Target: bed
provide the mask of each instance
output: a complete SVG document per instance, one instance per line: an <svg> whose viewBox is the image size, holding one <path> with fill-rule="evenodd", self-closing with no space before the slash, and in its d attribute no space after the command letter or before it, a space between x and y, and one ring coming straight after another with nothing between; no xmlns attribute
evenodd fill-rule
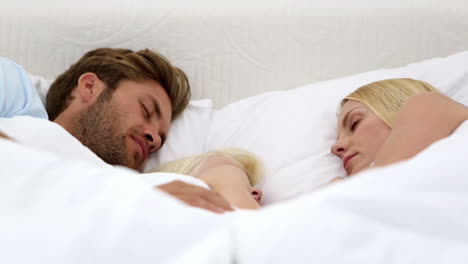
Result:
<svg viewBox="0 0 468 264"><path fill-rule="evenodd" d="M343 175L340 162L328 152L335 138L336 112L339 100L349 92L366 83L387 78L408 77L427 81L458 102L468 106L468 4L459 0L403 1L334 0L330 1L284 0L262 1L137 1L124 0L95 2L84 0L76 6L60 0L5 2L0 10L0 56L14 60L30 73L32 82L43 98L51 80L88 50L105 46L137 49L150 48L161 52L187 73L192 85L193 97L187 110L174 122L165 147L147 163L147 171L173 159L224 147L244 147L255 153L264 161L265 174L259 186L263 191L265 208L257 212L241 211L220 216L186 206L162 193L149 189L142 176L121 168L107 168L21 146L0 138L3 182L0 188L0 258L2 262L85 263L107 262L124 263L459 263L468 263L468 171L465 165L468 155L468 123L464 123L452 136L435 144L412 159L389 167L371 170L334 186L325 186L332 178Z"/></svg>

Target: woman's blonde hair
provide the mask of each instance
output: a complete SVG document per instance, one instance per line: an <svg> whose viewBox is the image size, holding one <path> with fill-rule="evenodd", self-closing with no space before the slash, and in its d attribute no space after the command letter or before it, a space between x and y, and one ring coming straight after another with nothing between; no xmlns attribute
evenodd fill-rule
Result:
<svg viewBox="0 0 468 264"><path fill-rule="evenodd" d="M340 106L342 107L349 100L354 100L364 104L372 111L376 114L390 127L392 127L395 117L402 105L409 97L418 93L425 92L437 91L437 89L431 85L425 82L408 78L401 78L399 79L388 79L375 82L362 86L344 98L341 102Z"/></svg>
<svg viewBox="0 0 468 264"><path fill-rule="evenodd" d="M251 185L254 186L259 182L262 172L262 168L260 160L252 153L242 149L236 148L226 148L221 150L211 151L203 154L191 156L167 163L156 171L163 172L170 172L194 176L198 169L202 168L202 167L208 159L215 158L222 158L232 162L245 172L249 179Z"/></svg>

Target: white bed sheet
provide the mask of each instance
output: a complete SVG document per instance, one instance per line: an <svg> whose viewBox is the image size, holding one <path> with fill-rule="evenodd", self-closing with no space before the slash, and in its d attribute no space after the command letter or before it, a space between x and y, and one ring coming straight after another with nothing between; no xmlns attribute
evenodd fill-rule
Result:
<svg viewBox="0 0 468 264"><path fill-rule="evenodd" d="M0 131L5 134L24 145L42 152L47 152L70 159L78 159L95 164L95 165L105 167L111 167L85 146L77 139L67 132L64 128L57 124L48 120L26 116L18 116L11 118L0 118ZM146 173L141 176L151 186L161 185L176 180L183 181L187 183L209 188L207 184L195 177L173 173ZM9 171L8 167L3 169Z"/></svg>
<svg viewBox="0 0 468 264"><path fill-rule="evenodd" d="M160 192L149 188L138 174L122 168L103 167L83 160L65 158L2 139L0 143L2 166L2 182L0 189L0 261L6 263L111 263L290 263L466 263L468 259L468 177L466 166L468 131L468 121L450 137L434 144L414 158L389 167L370 170L343 182L285 203L271 206L259 211L240 211L231 214L219 215L188 207Z"/></svg>
<svg viewBox="0 0 468 264"><path fill-rule="evenodd" d="M214 263L378 263L386 264L403 263L468 263L468 170L466 166L468 154L468 120L452 136L436 143L412 159L391 166L369 170L348 180L317 192L306 195L292 201L267 208L260 212L250 213L239 213L234 220L234 225L228 229L220 230L209 238L198 244L178 259L174 263ZM226 256L233 257L226 261Z"/></svg>
<svg viewBox="0 0 468 264"><path fill-rule="evenodd" d="M130 170L97 165L82 159L72 159L36 149L0 138L1 181L0 190L0 263L163 263L178 255L214 230L222 227L224 223L230 219L230 215L217 215L204 210L188 207L162 192L154 189L145 182L142 176Z"/></svg>

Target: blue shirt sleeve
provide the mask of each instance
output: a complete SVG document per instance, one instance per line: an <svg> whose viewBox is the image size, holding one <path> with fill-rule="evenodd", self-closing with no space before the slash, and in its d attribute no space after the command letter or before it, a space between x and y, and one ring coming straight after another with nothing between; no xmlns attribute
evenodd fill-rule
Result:
<svg viewBox="0 0 468 264"><path fill-rule="evenodd" d="M10 118L16 116L24 115L46 119L49 118L36 90L32 85L28 75L25 70L15 63L13 61L0 57L0 117Z"/></svg>

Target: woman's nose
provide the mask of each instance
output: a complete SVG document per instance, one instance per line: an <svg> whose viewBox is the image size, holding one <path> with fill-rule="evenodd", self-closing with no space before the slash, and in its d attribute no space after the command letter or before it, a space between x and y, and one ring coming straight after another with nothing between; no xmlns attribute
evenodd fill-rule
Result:
<svg viewBox="0 0 468 264"><path fill-rule="evenodd" d="M253 188L251 194L254 199L260 204L261 202L262 196L263 194L261 190L257 188Z"/></svg>
<svg viewBox="0 0 468 264"><path fill-rule="evenodd" d="M331 149L331 153L338 157L343 158L344 153L346 152L346 148L342 142L341 141L337 141L336 143L332 145Z"/></svg>

